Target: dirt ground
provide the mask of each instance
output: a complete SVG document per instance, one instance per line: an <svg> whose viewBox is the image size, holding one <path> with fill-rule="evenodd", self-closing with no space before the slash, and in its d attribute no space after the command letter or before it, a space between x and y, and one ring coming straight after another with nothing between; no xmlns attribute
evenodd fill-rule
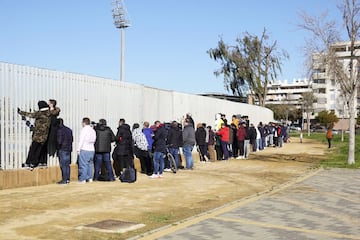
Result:
<svg viewBox="0 0 360 240"><path fill-rule="evenodd" d="M269 190L278 185L300 176L311 170L318 161L324 157L326 146L308 140L301 143L295 138L292 142L285 144L283 148L268 148L261 152L251 153L249 160L233 160L204 163L195 162L195 170L181 170L176 174L166 172L163 179L149 179L146 175L138 174L138 182L131 184L116 182L99 182L80 184L73 182L68 185L52 185L4 190L0 191L0 239L120 239L125 239L142 233L195 215L233 201ZM117 220L145 224L143 228L127 233L106 233L92 230L81 226L98 222L104 220Z"/></svg>

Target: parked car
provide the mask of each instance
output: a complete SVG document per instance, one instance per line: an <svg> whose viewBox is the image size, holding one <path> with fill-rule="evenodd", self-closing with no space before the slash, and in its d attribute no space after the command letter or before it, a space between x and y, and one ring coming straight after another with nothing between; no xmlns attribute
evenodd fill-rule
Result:
<svg viewBox="0 0 360 240"><path fill-rule="evenodd" d="M326 132L327 131L326 127L317 125L318 126L314 126L311 130L313 132Z"/></svg>
<svg viewBox="0 0 360 240"><path fill-rule="evenodd" d="M292 124L289 128L290 132L300 132L301 131L301 127L293 125Z"/></svg>

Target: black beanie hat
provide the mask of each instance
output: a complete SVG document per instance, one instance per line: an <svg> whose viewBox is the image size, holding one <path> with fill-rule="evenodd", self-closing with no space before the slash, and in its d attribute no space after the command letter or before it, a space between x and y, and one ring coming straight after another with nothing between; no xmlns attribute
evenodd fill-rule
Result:
<svg viewBox="0 0 360 240"><path fill-rule="evenodd" d="M44 101L39 101L38 104L39 109L46 108L48 107L48 104Z"/></svg>

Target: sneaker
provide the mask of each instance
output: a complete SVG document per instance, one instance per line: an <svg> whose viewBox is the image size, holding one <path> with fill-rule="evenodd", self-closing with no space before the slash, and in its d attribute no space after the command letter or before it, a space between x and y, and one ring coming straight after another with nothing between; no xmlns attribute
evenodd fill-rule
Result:
<svg viewBox="0 0 360 240"><path fill-rule="evenodd" d="M93 179L90 179L86 180L86 182L91 183L93 182Z"/></svg>
<svg viewBox="0 0 360 240"><path fill-rule="evenodd" d="M159 178L159 175L155 174L153 174L150 176L148 177L154 179Z"/></svg>
<svg viewBox="0 0 360 240"><path fill-rule="evenodd" d="M81 180L83 181L78 181L79 184L85 184L86 182L86 180Z"/></svg>
<svg viewBox="0 0 360 240"><path fill-rule="evenodd" d="M166 168L162 171L167 172L171 172L171 169L170 168Z"/></svg>
<svg viewBox="0 0 360 240"><path fill-rule="evenodd" d="M22 168L30 168L30 164L22 163Z"/></svg>
<svg viewBox="0 0 360 240"><path fill-rule="evenodd" d="M60 181L56 183L62 185L67 185L68 183L68 181Z"/></svg>
<svg viewBox="0 0 360 240"><path fill-rule="evenodd" d="M163 178L163 174L159 174L161 175L158 175L158 178Z"/></svg>

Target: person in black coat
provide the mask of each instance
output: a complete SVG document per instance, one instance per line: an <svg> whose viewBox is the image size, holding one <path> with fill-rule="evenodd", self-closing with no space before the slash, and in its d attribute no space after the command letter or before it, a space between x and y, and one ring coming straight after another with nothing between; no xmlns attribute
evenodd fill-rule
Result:
<svg viewBox="0 0 360 240"><path fill-rule="evenodd" d="M164 163L164 155L166 152L166 142L167 132L163 123L162 125L159 120L155 122L156 129L154 132L154 138L153 136L154 142L153 141L154 157L153 155L154 168L153 175L149 176L152 178L159 178L163 177Z"/></svg>
<svg viewBox="0 0 360 240"><path fill-rule="evenodd" d="M197 123L197 128L195 132L195 137L196 143L198 147L198 149L200 156L200 161L206 162L206 160L205 158L207 146L206 141L206 131L201 123L199 123L198 125Z"/></svg>
<svg viewBox="0 0 360 240"><path fill-rule="evenodd" d="M92 180L97 181L101 172L103 176L107 176L105 180L114 181L115 179L111 164L110 154L111 150L111 143L115 141L115 136L112 130L108 127L105 119L100 119L98 124L95 127L96 134L95 151L95 157L94 176ZM104 163L105 169L101 170ZM104 171L104 170L106 170L106 175Z"/></svg>
<svg viewBox="0 0 360 240"><path fill-rule="evenodd" d="M251 143L253 152L256 152L257 146L256 137L257 139L257 133L255 128L253 124L250 124L249 133L250 145Z"/></svg>
<svg viewBox="0 0 360 240"><path fill-rule="evenodd" d="M167 144L169 148L169 151L173 156L175 160L177 167L179 167L179 147L183 146L182 145L182 131L179 125L176 121L173 121L170 128L168 132L167 140ZM166 162L165 165L167 165Z"/></svg>
<svg viewBox="0 0 360 240"><path fill-rule="evenodd" d="M59 118L57 121L58 128L57 129L57 154L59 159L59 163L62 175L62 180L57 183L59 184L69 184L70 182L70 174L71 154L72 150L73 138L72 130L64 125L63 123L63 119Z"/></svg>
<svg viewBox="0 0 360 240"><path fill-rule="evenodd" d="M114 162L113 165L115 172L115 176L120 176L124 168L129 167L134 167L133 157L132 138L132 134L129 125L125 123L125 119L120 119L115 141L116 141L116 146L113 152L113 158Z"/></svg>

